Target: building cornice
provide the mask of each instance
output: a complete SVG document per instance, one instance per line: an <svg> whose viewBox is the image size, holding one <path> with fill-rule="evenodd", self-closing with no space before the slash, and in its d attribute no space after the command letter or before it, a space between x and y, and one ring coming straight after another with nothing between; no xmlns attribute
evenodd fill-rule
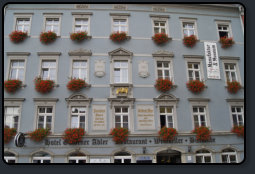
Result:
<svg viewBox="0 0 255 174"><path fill-rule="evenodd" d="M202 55L183 55L184 58L190 58L203 59L205 57Z"/></svg>
<svg viewBox="0 0 255 174"><path fill-rule="evenodd" d="M68 52L69 56L91 56L92 54L91 50L88 50L81 48L80 49L71 51Z"/></svg>
<svg viewBox="0 0 255 174"><path fill-rule="evenodd" d="M128 13L111 13L108 15L113 16L130 16L132 14Z"/></svg>
<svg viewBox="0 0 255 174"><path fill-rule="evenodd" d="M233 99L226 99L227 102L244 102L244 99L240 98L234 98L236 99L231 98Z"/></svg>
<svg viewBox="0 0 255 174"><path fill-rule="evenodd" d="M4 98L5 103L6 102L13 101L17 102L21 102L25 101L25 98Z"/></svg>
<svg viewBox="0 0 255 174"><path fill-rule="evenodd" d="M32 53L29 52L7 52L7 56L28 56Z"/></svg>
<svg viewBox="0 0 255 174"><path fill-rule="evenodd" d="M33 98L34 102L56 102L60 99L57 98Z"/></svg>
<svg viewBox="0 0 255 174"><path fill-rule="evenodd" d="M161 15L155 14L151 14L148 16L155 18L170 18L170 15Z"/></svg>
<svg viewBox="0 0 255 174"><path fill-rule="evenodd" d="M208 98L188 98L188 101L193 102L208 102L211 100Z"/></svg>
<svg viewBox="0 0 255 174"><path fill-rule="evenodd" d="M91 12L73 12L70 14L75 15L93 15L93 13Z"/></svg>
<svg viewBox="0 0 255 174"><path fill-rule="evenodd" d="M240 57L226 56L220 56L219 58L223 60L240 60Z"/></svg>
<svg viewBox="0 0 255 174"><path fill-rule="evenodd" d="M38 52L38 54L37 52L38 56L60 56L61 54L61 52Z"/></svg>

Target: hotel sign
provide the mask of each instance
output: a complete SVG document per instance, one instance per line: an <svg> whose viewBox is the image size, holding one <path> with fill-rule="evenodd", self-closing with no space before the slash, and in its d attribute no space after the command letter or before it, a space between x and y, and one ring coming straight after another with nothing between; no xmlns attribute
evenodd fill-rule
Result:
<svg viewBox="0 0 255 174"><path fill-rule="evenodd" d="M137 105L137 113L138 129L141 130L153 130L155 129L154 116L154 112L153 105Z"/></svg>
<svg viewBox="0 0 255 174"><path fill-rule="evenodd" d="M204 42L205 56L206 60L207 74L207 78L210 79L220 79L220 73L219 64L219 60L217 51L217 47L216 43L212 42Z"/></svg>

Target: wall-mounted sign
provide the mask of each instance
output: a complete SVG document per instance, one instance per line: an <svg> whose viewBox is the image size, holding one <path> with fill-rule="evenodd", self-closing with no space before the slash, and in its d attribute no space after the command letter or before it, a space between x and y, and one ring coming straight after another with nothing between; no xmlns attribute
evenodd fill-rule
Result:
<svg viewBox="0 0 255 174"><path fill-rule="evenodd" d="M123 93L128 94L128 88L126 87L120 87L122 88L117 88L116 91L117 96L119 93Z"/></svg>
<svg viewBox="0 0 255 174"><path fill-rule="evenodd" d="M140 61L138 65L139 75L141 77L145 78L149 76L149 72L148 63L147 61Z"/></svg>
<svg viewBox="0 0 255 174"><path fill-rule="evenodd" d="M154 118L154 110L153 105L137 105L137 116L138 126L138 130L153 130L155 129Z"/></svg>
<svg viewBox="0 0 255 174"><path fill-rule="evenodd" d="M95 63L95 76L99 77L103 77L105 74L105 62L102 60L96 60Z"/></svg>
<svg viewBox="0 0 255 174"><path fill-rule="evenodd" d="M106 114L107 110L106 109L106 105L93 105L92 107L93 123L93 130L106 130Z"/></svg>
<svg viewBox="0 0 255 174"><path fill-rule="evenodd" d="M17 133L14 139L15 145L18 147L23 147L25 143L25 137L24 133L19 132L18 135Z"/></svg>
<svg viewBox="0 0 255 174"><path fill-rule="evenodd" d="M217 47L216 43L212 42L204 42L205 56L206 60L207 74L207 78L210 79L220 79L220 73L219 64L219 60L217 51Z"/></svg>
<svg viewBox="0 0 255 174"><path fill-rule="evenodd" d="M90 163L110 163L110 158L90 158Z"/></svg>

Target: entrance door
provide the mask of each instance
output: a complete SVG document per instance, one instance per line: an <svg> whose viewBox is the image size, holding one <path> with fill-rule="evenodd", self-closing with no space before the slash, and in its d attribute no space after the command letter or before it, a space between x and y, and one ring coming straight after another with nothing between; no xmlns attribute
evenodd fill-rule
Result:
<svg viewBox="0 0 255 174"><path fill-rule="evenodd" d="M166 150L164 151L158 152L157 155L157 163L173 163L173 164L177 163L181 163L181 153L179 151L171 150Z"/></svg>

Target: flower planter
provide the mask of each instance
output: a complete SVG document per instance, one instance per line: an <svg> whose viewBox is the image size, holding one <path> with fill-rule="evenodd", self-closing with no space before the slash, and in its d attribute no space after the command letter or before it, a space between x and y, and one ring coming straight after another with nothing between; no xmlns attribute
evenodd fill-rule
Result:
<svg viewBox="0 0 255 174"><path fill-rule="evenodd" d="M110 39L115 42L120 42L124 41L128 39L127 33L125 32L114 32L110 35Z"/></svg>
<svg viewBox="0 0 255 174"><path fill-rule="evenodd" d="M199 127L198 127L193 130L193 131L191 132L196 134L196 140L201 141L207 141L211 139L211 130L208 129L210 128L203 126Z"/></svg>
<svg viewBox="0 0 255 174"><path fill-rule="evenodd" d="M88 33L86 32L78 32L74 33L71 33L70 35L70 39L73 41L80 42L86 39L88 39Z"/></svg>
<svg viewBox="0 0 255 174"><path fill-rule="evenodd" d="M168 35L164 33L156 33L152 38L153 41L157 44L163 44L169 41Z"/></svg>
<svg viewBox="0 0 255 174"><path fill-rule="evenodd" d="M72 79L68 82L67 87L70 91L78 91L87 86L86 85L86 84L84 80L82 79Z"/></svg>
<svg viewBox="0 0 255 174"><path fill-rule="evenodd" d="M237 134L238 136L243 137L244 137L244 126L234 126L231 131L232 132Z"/></svg>
<svg viewBox="0 0 255 174"><path fill-rule="evenodd" d="M233 38L221 37L219 42L221 43L221 47L223 48L227 48L232 46L235 42L234 42Z"/></svg>
<svg viewBox="0 0 255 174"><path fill-rule="evenodd" d="M36 91L45 94L43 93L47 93L51 92L54 86L54 81L50 80L43 80L40 78L36 78L35 81L35 87Z"/></svg>
<svg viewBox="0 0 255 174"><path fill-rule="evenodd" d="M170 140L170 141L174 139L177 134L177 133L176 129L172 128L168 128L165 127L161 128L161 129L158 133L159 135L164 141L169 140Z"/></svg>
<svg viewBox="0 0 255 174"><path fill-rule="evenodd" d="M194 93L199 93L203 91L205 87L205 86L204 82L197 80L191 80L187 82L186 85L189 90Z"/></svg>
<svg viewBox="0 0 255 174"><path fill-rule="evenodd" d="M40 39L41 43L46 44L47 44L51 43L55 41L57 37L57 34L55 32L49 31L47 32L41 32L40 37Z"/></svg>
<svg viewBox="0 0 255 174"><path fill-rule="evenodd" d="M191 47L195 46L195 45L197 41L197 39L195 35L191 35L189 36L184 36L183 40L183 44L188 47Z"/></svg>
<svg viewBox="0 0 255 174"><path fill-rule="evenodd" d="M117 144L120 144L124 142L128 139L128 135L129 133L128 129L124 128L115 128L111 130L110 135L114 136L113 137L113 141Z"/></svg>
<svg viewBox="0 0 255 174"><path fill-rule="evenodd" d="M13 31L10 35L9 33L10 40L15 43L17 43L21 42L26 39L27 35L27 32L17 31Z"/></svg>
<svg viewBox="0 0 255 174"><path fill-rule="evenodd" d="M6 144L10 142L12 138L16 135L16 129L14 128L4 128L4 144Z"/></svg>
<svg viewBox="0 0 255 174"><path fill-rule="evenodd" d="M231 81L233 82L227 82L227 86L228 92L234 94L238 92L241 88L241 87L240 83L236 81Z"/></svg>
<svg viewBox="0 0 255 174"><path fill-rule="evenodd" d="M40 142L41 141L45 138L50 134L50 130L48 129L41 128L37 129L35 131L31 132L28 133L30 137L30 139L36 142Z"/></svg>
<svg viewBox="0 0 255 174"><path fill-rule="evenodd" d="M155 85L155 87L158 91L165 92L169 91L173 86L173 84L171 80L165 79L157 79Z"/></svg>
<svg viewBox="0 0 255 174"><path fill-rule="evenodd" d="M67 128L64 133L64 134L63 138L66 143L70 144L74 144L80 142L82 140L82 136L86 135L85 134L85 132L83 128Z"/></svg>
<svg viewBox="0 0 255 174"><path fill-rule="evenodd" d="M12 93L16 92L17 90L21 88L22 84L22 81L18 80L7 80L5 81L4 82L4 87L7 92Z"/></svg>

